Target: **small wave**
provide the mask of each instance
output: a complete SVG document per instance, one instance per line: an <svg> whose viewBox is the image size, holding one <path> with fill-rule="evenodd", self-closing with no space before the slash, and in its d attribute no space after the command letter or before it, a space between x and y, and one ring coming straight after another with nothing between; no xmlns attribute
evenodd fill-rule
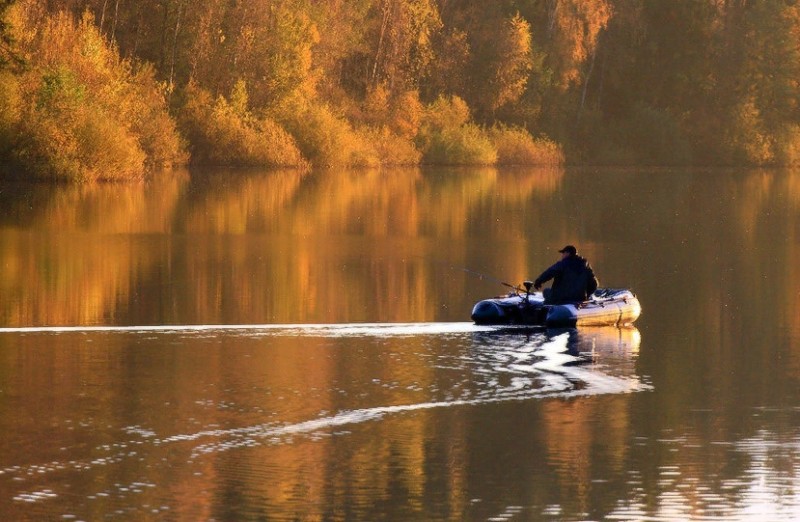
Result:
<svg viewBox="0 0 800 522"><path fill-rule="evenodd" d="M0 469L0 475L27 476L47 474L65 470L84 471L97 467L115 464L130 458L137 458L150 447L184 445L193 458L238 448L290 444L294 437L319 437L336 436L348 427L416 411L550 398L570 398L595 395L631 393L653 389L634 374L615 376L604 372L602 368L580 364L585 358L571 350L570 333L551 336L540 332L530 336L503 336L498 339L473 338L473 351L459 363L467 366L477 383L472 392L458 398L436 399L409 404L383 405L359 409L342 410L329 414L321 412L319 417L295 423L268 422L223 429L209 429L180 434L162 435L138 425L124 427L123 431L136 438L129 443L136 446L136 450L128 449L126 444L97 447L107 455L85 460L63 462L57 461L42 465L12 466ZM287 334L294 331L298 335L356 335L361 336L458 334L491 331L488 327L477 327L470 323L406 323L397 324L206 326L186 327L179 331L249 329ZM141 330L136 327L91 327L93 331L173 331L167 326ZM20 497L19 501L32 502L52 498L37 491ZM88 331L73 329L66 331Z"/></svg>

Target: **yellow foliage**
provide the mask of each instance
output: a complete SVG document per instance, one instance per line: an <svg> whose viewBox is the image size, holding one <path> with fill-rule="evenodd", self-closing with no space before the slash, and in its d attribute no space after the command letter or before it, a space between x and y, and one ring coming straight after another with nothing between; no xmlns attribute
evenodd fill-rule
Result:
<svg viewBox="0 0 800 522"><path fill-rule="evenodd" d="M230 103L231 107L236 114L243 117L248 113L249 96L248 95L246 82L240 78L234 85L230 95Z"/></svg>
<svg viewBox="0 0 800 522"><path fill-rule="evenodd" d="M304 156L309 159L314 166L321 167L344 166L378 166L381 162L377 151L366 135L358 132L342 117L335 114L328 106L308 103L300 103L291 109L284 110L281 121L297 141Z"/></svg>
<svg viewBox="0 0 800 522"><path fill-rule="evenodd" d="M73 132L78 143L79 158L75 158L76 164L79 160L82 165L83 177L88 180L125 180L141 178L144 174L143 168L146 157L145 153L139 146L137 138L114 119L97 111L87 111Z"/></svg>
<svg viewBox="0 0 800 522"><path fill-rule="evenodd" d="M43 111L32 114L30 118L23 119L18 126L19 133L11 155L18 165L23 165L34 177L72 181L88 181L122 179L137 179L143 177L145 156L134 137L114 119L102 112L79 107L73 112L64 112L49 114Z"/></svg>
<svg viewBox="0 0 800 522"><path fill-rule="evenodd" d="M497 163L501 165L525 165L548 166L560 165L564 163L564 154L559 145L546 138L535 139L524 129L517 127L497 126L491 130L490 136L498 152L498 158Z"/></svg>
<svg viewBox="0 0 800 522"><path fill-rule="evenodd" d="M32 176L77 181L105 179L139 179L146 173L145 166L157 166L175 163L185 159L182 144L167 110L164 97L156 82L151 68L141 67L136 70L131 62L120 59L115 48L108 45L94 25L92 17L87 14L77 21L64 12L47 16L37 10L35 3L22 2L12 8L9 15L20 50L29 63L28 69L16 78L21 100L14 105L18 115L1 122L13 136L6 143L8 161L17 172L23 170Z"/></svg>
<svg viewBox="0 0 800 522"><path fill-rule="evenodd" d="M233 107L224 97L219 97L213 103L210 93L191 83L185 90L186 102L180 113L182 125L194 147L193 162L215 165L237 166L286 167L305 167L306 163L302 157L294 139L274 121L266 117L258 118L246 111L242 113L242 104L241 92L238 99L239 107Z"/></svg>
<svg viewBox="0 0 800 522"><path fill-rule="evenodd" d="M607 26L612 16L612 9L608 0L562 0L553 3L549 14L552 46L552 54L559 59L558 72L561 86L565 88L579 79L581 66L595 51L600 32Z"/></svg>
<svg viewBox="0 0 800 522"><path fill-rule="evenodd" d="M465 101L455 95L451 97L440 97L427 108L416 139L417 145L423 155L423 162L431 164L452 165L491 165L497 162L497 151L484 130L470 122L470 111Z"/></svg>
<svg viewBox="0 0 800 522"><path fill-rule="evenodd" d="M775 154L773 137L763 130L763 118L761 112L752 98L739 104L734 115L734 124L730 130L731 135L730 139L734 154L739 160L752 165L767 165L775 162Z"/></svg>
<svg viewBox="0 0 800 522"><path fill-rule="evenodd" d="M386 127L378 129L373 129L364 131L365 136L368 141L375 149L381 164L389 166L409 166L418 165L421 158L421 154L416 148L411 140L394 134Z"/></svg>
<svg viewBox="0 0 800 522"><path fill-rule="evenodd" d="M392 106L391 117L389 124L392 131L400 136L409 140L413 139L417 135L423 117L424 107L419 98L419 93L416 91L408 91L399 95L395 100Z"/></svg>
<svg viewBox="0 0 800 522"><path fill-rule="evenodd" d="M131 112L127 116L132 134L138 137L140 145L146 154L146 166L155 168L186 164L188 160L185 143L178 131L175 121L169 114L165 97L165 88L156 81L155 72L150 64L138 65L133 68L129 86L131 91L124 95Z"/></svg>
<svg viewBox="0 0 800 522"><path fill-rule="evenodd" d="M494 110L508 103L516 102L524 93L530 71L532 67L530 57L532 46L531 28L529 23L518 14L512 18L505 21L502 32L498 36L497 53L500 58L494 66L494 77L490 83L492 93L487 96L491 99L490 108Z"/></svg>
<svg viewBox="0 0 800 522"><path fill-rule="evenodd" d="M378 125L385 122L389 119L389 90L382 84L370 89L367 93L364 102L364 121L372 125Z"/></svg>
<svg viewBox="0 0 800 522"><path fill-rule="evenodd" d="M470 119L470 111L466 102L458 96L440 96L431 104L430 104L425 112L424 120L424 124L430 127L438 129L442 129L450 127L457 127L466 124Z"/></svg>

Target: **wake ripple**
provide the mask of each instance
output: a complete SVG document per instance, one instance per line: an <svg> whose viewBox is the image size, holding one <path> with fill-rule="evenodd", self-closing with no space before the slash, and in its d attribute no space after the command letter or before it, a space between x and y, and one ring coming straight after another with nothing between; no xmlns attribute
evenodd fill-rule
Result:
<svg viewBox="0 0 800 522"><path fill-rule="evenodd" d="M83 471L139 457L147 448L189 444L190 459L240 448L288 444L297 436L314 438L338 435L344 428L416 411L482 405L495 403L559 397L568 398L593 395L630 393L650 390L651 386L642 382L635 375L612 376L580 363L584 361L579 354L569 354L569 334L560 334L552 338L540 333L520 345L518 335L496 339L470 356L476 376L486 379L480 389L466 397L401 405L389 405L343 411L296 423L273 422L225 429L206 430L160 437L154 432L137 427L125 428L128 433L137 437L125 444L97 448L98 452L108 451L106 456L92 459L25 466L14 466L0 469L0 475L39 476L63 470ZM346 331L348 335L386 335L418 335L422 332L439 334L453 332L474 331L472 323L433 323L408 325L358 325L296 327L305 331L334 336ZM25 501L44 499L48 496L31 494ZM266 328L270 331L291 331L287 326ZM502 373L513 375L508 379L498 379Z"/></svg>

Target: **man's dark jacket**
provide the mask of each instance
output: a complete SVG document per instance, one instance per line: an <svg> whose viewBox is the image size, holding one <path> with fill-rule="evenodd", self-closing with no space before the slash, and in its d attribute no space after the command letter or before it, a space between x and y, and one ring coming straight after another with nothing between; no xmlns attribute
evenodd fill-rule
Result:
<svg viewBox="0 0 800 522"><path fill-rule="evenodd" d="M588 261L579 255L571 255L557 262L541 274L534 283L536 288L553 278L552 288L546 297L547 304L556 304L573 303L585 301L597 288L598 282Z"/></svg>

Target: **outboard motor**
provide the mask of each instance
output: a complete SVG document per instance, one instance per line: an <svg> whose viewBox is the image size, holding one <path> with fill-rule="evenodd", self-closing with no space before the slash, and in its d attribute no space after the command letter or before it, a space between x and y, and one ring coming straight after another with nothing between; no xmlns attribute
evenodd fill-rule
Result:
<svg viewBox="0 0 800 522"><path fill-rule="evenodd" d="M533 285L533 282L527 280L523 282L523 286L525 287L526 291L525 301L529 303L530 292L531 294L531 289Z"/></svg>

